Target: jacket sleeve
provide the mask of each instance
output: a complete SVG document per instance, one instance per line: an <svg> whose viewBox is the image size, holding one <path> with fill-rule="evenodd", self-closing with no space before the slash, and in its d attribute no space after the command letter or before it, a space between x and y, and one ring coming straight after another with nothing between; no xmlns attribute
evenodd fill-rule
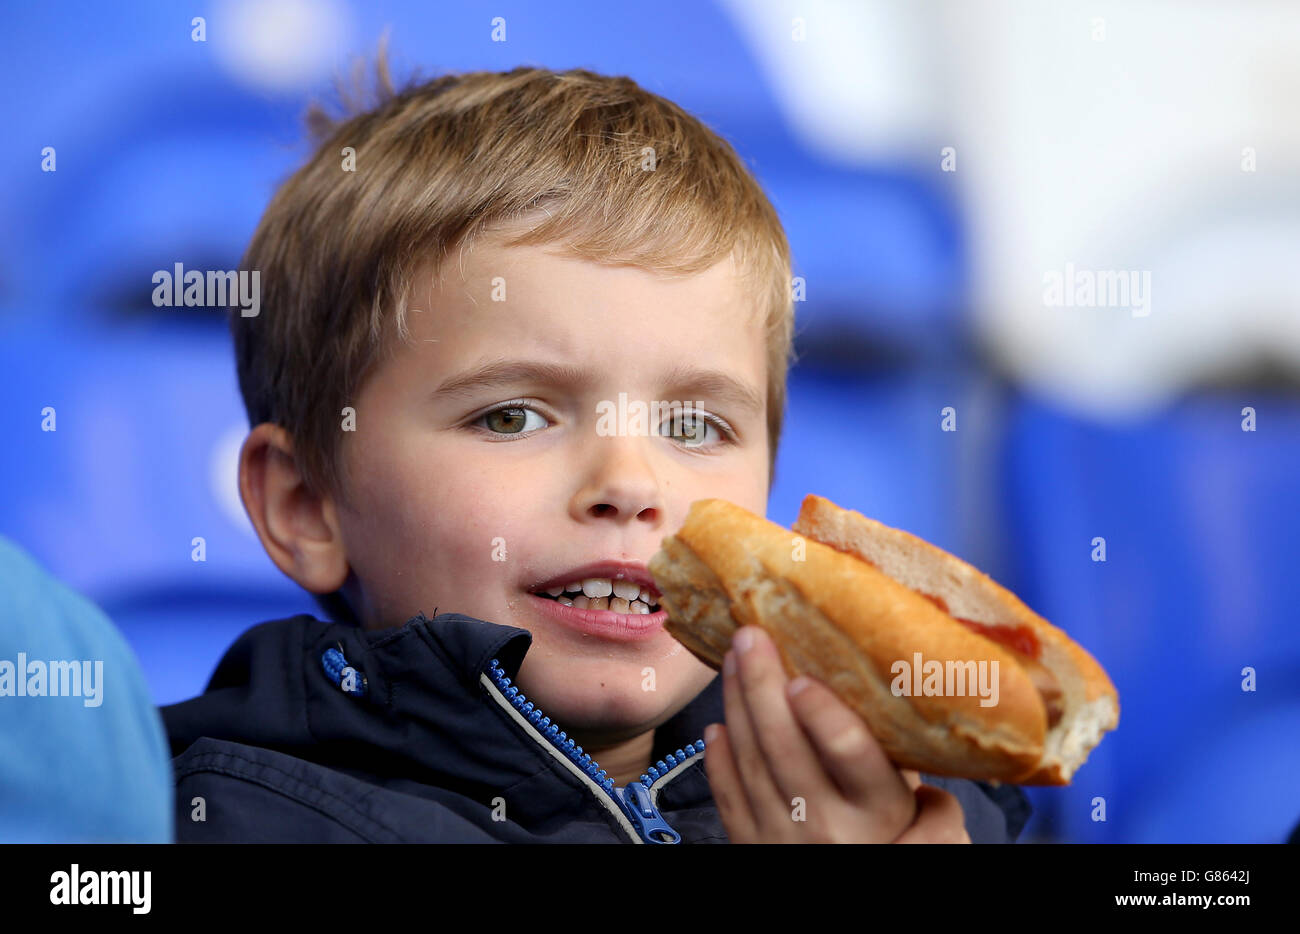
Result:
<svg viewBox="0 0 1300 934"><path fill-rule="evenodd" d="M312 768L311 764L273 751L201 738L173 762L176 782L175 811L176 840L180 843L392 843L420 840L447 843L492 843L501 841L451 809L434 802L423 802L417 826L403 826L369 798L375 788L341 773Z"/></svg>
<svg viewBox="0 0 1300 934"><path fill-rule="evenodd" d="M922 774L922 783L943 789L954 795L960 801L965 817L965 826L972 843L1015 843L1033 811L1026 794L1018 786L1005 784L996 786L983 782Z"/></svg>

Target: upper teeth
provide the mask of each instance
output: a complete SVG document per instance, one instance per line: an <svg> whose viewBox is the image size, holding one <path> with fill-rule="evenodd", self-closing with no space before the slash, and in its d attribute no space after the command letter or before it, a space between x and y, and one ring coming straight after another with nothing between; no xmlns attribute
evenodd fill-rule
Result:
<svg viewBox="0 0 1300 934"><path fill-rule="evenodd" d="M630 581L617 580L612 583L613 592L616 597L628 600L637 599L641 590L640 586Z"/></svg>
<svg viewBox="0 0 1300 934"><path fill-rule="evenodd" d="M551 596L558 597L565 593L574 594L580 593L589 599L607 598L611 596L631 602L638 599L649 606L656 603L649 588L643 587L632 581L607 578L588 578L563 585L547 588L545 592Z"/></svg>
<svg viewBox="0 0 1300 934"><path fill-rule="evenodd" d="M590 578L582 580L582 591L588 598L608 597L612 592L612 584L610 580L606 578Z"/></svg>

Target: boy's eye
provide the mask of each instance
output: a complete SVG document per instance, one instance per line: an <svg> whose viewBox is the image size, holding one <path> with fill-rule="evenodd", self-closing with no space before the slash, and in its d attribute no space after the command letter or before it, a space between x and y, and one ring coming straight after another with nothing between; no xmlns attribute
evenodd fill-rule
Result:
<svg viewBox="0 0 1300 934"><path fill-rule="evenodd" d="M720 425L713 420L699 414L684 414L679 417L675 417L661 425L661 434L669 437L680 438L684 447L705 447L709 442L709 433L711 429L716 440L721 440Z"/></svg>
<svg viewBox="0 0 1300 934"><path fill-rule="evenodd" d="M548 424L540 414L529 408L517 406L511 406L493 410L481 416L476 423L483 423L492 432L502 434L518 434L544 427ZM528 421L530 414L533 418L532 422Z"/></svg>

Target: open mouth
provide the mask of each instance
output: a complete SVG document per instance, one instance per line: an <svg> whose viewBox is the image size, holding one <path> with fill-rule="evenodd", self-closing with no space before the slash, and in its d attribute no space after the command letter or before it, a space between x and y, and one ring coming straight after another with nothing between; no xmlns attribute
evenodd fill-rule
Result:
<svg viewBox="0 0 1300 934"><path fill-rule="evenodd" d="M532 592L537 596L581 609L604 610L625 614L640 615L653 613L659 610L657 596L651 589L626 580L612 580L608 578L592 578Z"/></svg>

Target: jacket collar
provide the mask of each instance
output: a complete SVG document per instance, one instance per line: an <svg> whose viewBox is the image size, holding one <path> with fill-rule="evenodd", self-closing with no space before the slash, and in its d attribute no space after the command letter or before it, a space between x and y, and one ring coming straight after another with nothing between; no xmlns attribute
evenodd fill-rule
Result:
<svg viewBox="0 0 1300 934"><path fill-rule="evenodd" d="M413 619L412 623L423 622L432 638L440 645L465 687L475 686L491 660L496 659L512 682L516 679L525 654L531 645L531 635L527 630L486 622L459 614L443 614L426 621L422 614ZM704 729L708 724L723 721L722 678L715 678L692 702L655 730L652 763L702 738Z"/></svg>
<svg viewBox="0 0 1300 934"><path fill-rule="evenodd" d="M541 815L554 811L555 775L577 782L557 767L552 753L539 747L484 690L479 680L494 658L513 682L532 641L529 631L447 612L431 619L419 614L399 628L369 631L304 615L253 627L226 652L203 696L162 709L175 755L202 735L279 749L360 776L394 776L439 788L451 783L488 790L514 788ZM724 719L720 677L655 732L652 757L656 761L702 737L704 725ZM707 782L692 768L666 788L675 807L699 802L708 797ZM363 678L364 695L348 694L326 670L325 657L329 649L340 650L345 661Z"/></svg>

